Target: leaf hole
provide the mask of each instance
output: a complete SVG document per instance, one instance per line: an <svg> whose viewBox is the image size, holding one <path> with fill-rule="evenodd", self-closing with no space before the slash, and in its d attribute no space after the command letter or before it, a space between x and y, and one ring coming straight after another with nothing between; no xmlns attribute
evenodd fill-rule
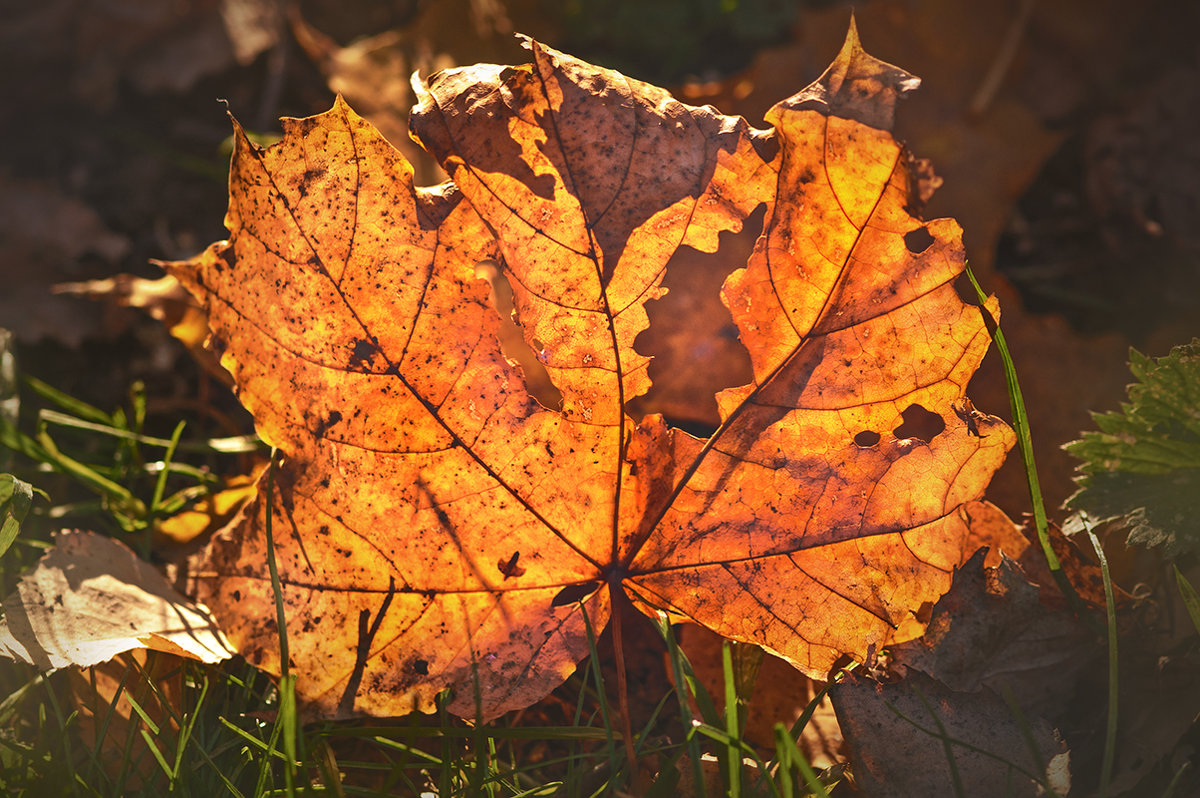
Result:
<svg viewBox="0 0 1200 798"><path fill-rule="evenodd" d="M902 412L902 423L893 430L893 435L898 439L908 439L913 438L928 442L945 430L945 423L941 416L928 410L919 404L912 404Z"/></svg>
<svg viewBox="0 0 1200 798"><path fill-rule="evenodd" d="M517 318L511 285L504 272L503 264L493 259L487 259L476 263L475 277L486 280L491 288L490 301L499 318L500 328L498 335L503 355L509 362L518 364L525 373L527 390L543 407L555 409L561 407L562 395L552 383L548 373L536 355L543 349L541 342L526 343L524 330Z"/></svg>
<svg viewBox="0 0 1200 798"><path fill-rule="evenodd" d="M854 437L854 443L861 448L870 448L880 443L881 437L879 433L869 430L865 430L858 433Z"/></svg>
<svg viewBox="0 0 1200 798"><path fill-rule="evenodd" d="M919 255L925 251L934 243L935 239L925 226L910 231L904 237L905 245L909 252L915 255Z"/></svg>
<svg viewBox="0 0 1200 798"><path fill-rule="evenodd" d="M603 584L599 581L595 581L578 584L568 585L558 592L552 600L551 606L554 607L562 606L582 601L596 591Z"/></svg>
<svg viewBox="0 0 1200 798"><path fill-rule="evenodd" d="M662 285L668 293L645 304L650 325L635 338L634 349L640 354L652 357L648 372L652 385L647 393L630 401L628 411L638 421L648 413L662 413L671 425L707 437L720 423L715 394L731 386L749 383L753 378L751 361L730 314L721 299L722 286L731 273L745 265L763 228L766 206L760 205L744 219L740 232L720 231L717 250L709 254L683 244L670 255Z"/></svg>
<svg viewBox="0 0 1200 798"><path fill-rule="evenodd" d="M956 294L963 303L971 307L977 307L980 303L976 292L965 272L958 275L952 284Z"/></svg>

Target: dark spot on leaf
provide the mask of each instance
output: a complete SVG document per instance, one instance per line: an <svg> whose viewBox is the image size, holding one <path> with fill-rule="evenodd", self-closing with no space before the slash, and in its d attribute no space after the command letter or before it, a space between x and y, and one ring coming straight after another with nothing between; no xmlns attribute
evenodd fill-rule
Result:
<svg viewBox="0 0 1200 798"><path fill-rule="evenodd" d="M865 430L858 433L854 436L854 441L856 445L862 448L869 448L878 444L881 438L880 434L869 430Z"/></svg>
<svg viewBox="0 0 1200 798"><path fill-rule="evenodd" d="M324 436L328 429L340 422L343 417L340 411L334 410L325 418L320 421L315 431L315 437L320 438Z"/></svg>
<svg viewBox="0 0 1200 798"><path fill-rule="evenodd" d="M985 414L975 409L972 402L968 399L964 398L961 406L957 405L953 406L954 411L958 418L966 424L968 430L968 434L975 437L986 437L979 430L979 421L988 418Z"/></svg>
<svg viewBox="0 0 1200 798"><path fill-rule="evenodd" d="M920 227L905 234L904 241L907 249L914 255L923 253L926 250L933 244L935 240L926 227Z"/></svg>
<svg viewBox="0 0 1200 798"><path fill-rule="evenodd" d="M580 601L586 598L596 591L603 584L599 581L594 581L580 584L570 585L562 589L555 596L551 603L552 607L562 606Z"/></svg>
<svg viewBox="0 0 1200 798"><path fill-rule="evenodd" d="M931 412L920 405L912 404L902 412L903 423L892 431L897 439L915 438L928 443L937 435L944 431L945 423L941 416Z"/></svg>
<svg viewBox="0 0 1200 798"><path fill-rule="evenodd" d="M418 659L413 662L413 670L421 675L428 675L429 671L429 664L426 660Z"/></svg>
<svg viewBox="0 0 1200 798"><path fill-rule="evenodd" d="M505 579L513 578L522 576L526 573L526 569L518 565L519 551L513 553L507 561L502 559L497 562L497 567L504 576Z"/></svg>
<svg viewBox="0 0 1200 798"><path fill-rule="evenodd" d="M242 596L239 590L233 590L231 595L235 602L241 602Z"/></svg>
<svg viewBox="0 0 1200 798"><path fill-rule="evenodd" d="M350 367L358 369L367 367L378 350L375 344L365 339L358 339L355 343L353 352L350 361Z"/></svg>

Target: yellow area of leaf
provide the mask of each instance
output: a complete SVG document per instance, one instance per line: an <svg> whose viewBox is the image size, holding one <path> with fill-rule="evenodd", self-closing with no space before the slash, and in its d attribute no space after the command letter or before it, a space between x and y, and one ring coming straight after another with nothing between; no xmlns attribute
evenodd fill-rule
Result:
<svg viewBox="0 0 1200 798"><path fill-rule="evenodd" d="M695 621L725 636L767 647L812 676L823 677L835 660L916 632L913 611L941 595L968 542L965 502L978 498L1012 442L1011 429L970 407L964 391L989 342L979 309L964 305L951 286L964 267L959 227L951 220L923 222L908 210L914 188L907 155L888 132L895 100L917 80L864 54L854 32L823 79L772 109L770 131L676 101L663 91L530 42L534 62L518 68L481 65L437 73L420 87L411 131L453 179L433 189L416 188L407 161L341 100L319 117L285 120L281 143L258 149L236 124L227 241L169 269L207 309L218 349L264 439L285 453L269 496L264 489L193 565L193 586L249 661L280 671L264 536L269 511L299 693L316 716L429 710L438 691L452 687L451 711L482 719L538 700L566 678L608 620L615 591L628 591L637 607ZM727 278L722 296L752 361L754 382L719 393L720 427L705 441L675 430L660 416L631 419L625 406L651 385L636 337L648 327L647 303L663 295L663 272L681 246L710 253L762 206L763 231L747 264ZM501 263L524 335L563 399L558 409L538 405L498 343L499 320L475 268L482 261Z"/></svg>
<svg viewBox="0 0 1200 798"><path fill-rule="evenodd" d="M266 467L265 462L261 467L256 467L250 475L236 476L227 480L223 489L199 501L192 507L163 520L156 525L155 531L175 543L186 543L207 532L214 531L228 522L236 511L256 494L258 478Z"/></svg>

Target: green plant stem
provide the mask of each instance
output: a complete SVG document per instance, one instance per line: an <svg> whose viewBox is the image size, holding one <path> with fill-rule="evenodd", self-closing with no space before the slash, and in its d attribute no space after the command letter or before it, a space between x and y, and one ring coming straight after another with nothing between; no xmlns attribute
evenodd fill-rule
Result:
<svg viewBox="0 0 1200 798"><path fill-rule="evenodd" d="M280 699L278 722L281 727L283 748L286 758L284 773L286 794L290 797L295 795L295 779L297 716L295 701L295 678L290 672L286 616L281 582L275 557L272 520L273 516L273 493L276 450L272 448L267 471L265 492L267 505L265 511L264 533L266 540L267 561L276 608L276 618L280 650Z"/></svg>
<svg viewBox="0 0 1200 798"><path fill-rule="evenodd" d="M738 744L741 738L738 707L739 699L736 680L735 680L731 645L730 641L722 641L722 665L724 681L725 729L730 738L725 749L727 775L727 787L729 798L738 798L741 794L741 755Z"/></svg>
<svg viewBox="0 0 1200 798"><path fill-rule="evenodd" d="M1118 644L1113 587L1105 553L1098 538L1085 519L1084 524L1100 565L1104 585L1106 604L1108 659L1108 706L1104 752L1097 796L1107 798L1115 757L1119 701L1118 680Z"/></svg>
<svg viewBox="0 0 1200 798"><path fill-rule="evenodd" d="M1018 447L1021 455L1032 505L1035 528L1042 551L1050 572L1061 592L1081 618L1090 617L1087 608L1066 575L1050 540L1048 518L1037 472L1028 417L1012 357L1005 338L998 322L986 309L987 296L968 266L964 266L965 273L976 291L980 304L981 313L1002 360Z"/></svg>

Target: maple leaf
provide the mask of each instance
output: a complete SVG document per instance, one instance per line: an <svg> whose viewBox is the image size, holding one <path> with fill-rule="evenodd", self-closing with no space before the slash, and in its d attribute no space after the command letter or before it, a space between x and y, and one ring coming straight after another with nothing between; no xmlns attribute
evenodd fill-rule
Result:
<svg viewBox="0 0 1200 798"><path fill-rule="evenodd" d="M913 215L908 155L889 133L894 103L917 79L862 52L852 28L841 54L820 81L770 110L768 132L532 42L533 64L517 67L481 65L435 73L419 91L411 129L452 178L435 188L416 188L407 162L340 99L325 115L283 121L283 141L265 150L252 145L237 124L227 224L232 236L190 261L166 265L208 310L214 341L263 437L287 455L273 484L212 542L194 569L192 586L250 662L280 671L264 526L271 517L297 689L315 716L430 710L437 692L452 687L451 712L485 718L539 700L572 672L623 590L641 610L693 620L727 637L766 647L821 678L839 657L915 633L912 612L947 589L968 533L960 505L979 496L1014 440L1006 424L969 407L963 390L990 343L979 309L962 303L951 284L963 269L961 231L953 220L922 221ZM710 253L758 207L765 206L764 229L748 262L727 279L722 295L752 359L754 381L718 394L721 426L705 441L674 429L658 414L634 422L624 406L650 387L646 358L635 346L673 255L683 246ZM498 319L475 265L502 262L525 336L562 396L561 408L539 406L497 344Z"/></svg>
<svg viewBox="0 0 1200 798"><path fill-rule="evenodd" d="M1031 798L1049 793L1067 795L1071 787L1070 752L1047 720L1034 714L1018 716L998 694L989 689L960 693L914 668L901 679L882 684L852 672L829 688L840 726L855 757L856 786L869 798L906 798L921 795L1009 796Z"/></svg>

